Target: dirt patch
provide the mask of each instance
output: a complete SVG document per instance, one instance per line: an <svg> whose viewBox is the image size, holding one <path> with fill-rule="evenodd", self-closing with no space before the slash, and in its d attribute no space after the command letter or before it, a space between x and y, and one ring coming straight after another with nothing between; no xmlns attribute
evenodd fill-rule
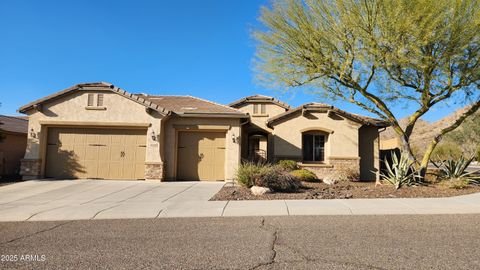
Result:
<svg viewBox="0 0 480 270"><path fill-rule="evenodd" d="M304 187L294 193L274 193L257 196L252 195L249 189L238 185L232 186L225 186L214 196L209 200L214 201L237 200L270 200L293 199L339 199L362 198L421 198L448 197L468 194L480 192L480 186L472 186L462 189L449 189L441 187L437 184L431 184L420 186L406 187L396 190L390 185L383 185L375 186L375 183L369 182L342 182L332 186L322 183L311 183L303 182Z"/></svg>

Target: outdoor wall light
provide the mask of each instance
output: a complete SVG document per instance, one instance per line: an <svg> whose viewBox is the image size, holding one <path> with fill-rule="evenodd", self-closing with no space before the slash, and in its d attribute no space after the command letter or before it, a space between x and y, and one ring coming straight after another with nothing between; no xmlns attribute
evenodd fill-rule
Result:
<svg viewBox="0 0 480 270"><path fill-rule="evenodd" d="M31 128L30 133L30 137L35 138L36 138L36 133L35 133L33 128Z"/></svg>
<svg viewBox="0 0 480 270"><path fill-rule="evenodd" d="M233 143L237 143L237 139L234 133L232 133L232 141Z"/></svg>
<svg viewBox="0 0 480 270"><path fill-rule="evenodd" d="M155 141L156 141L157 137L156 139L156 135L154 131L152 129L151 136L152 140Z"/></svg>

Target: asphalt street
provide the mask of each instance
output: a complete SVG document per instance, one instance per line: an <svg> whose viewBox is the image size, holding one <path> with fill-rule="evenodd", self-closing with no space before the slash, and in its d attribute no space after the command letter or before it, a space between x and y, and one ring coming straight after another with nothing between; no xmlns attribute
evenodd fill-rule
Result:
<svg viewBox="0 0 480 270"><path fill-rule="evenodd" d="M10 222L0 223L0 269L218 269L480 269L480 215L424 215L396 216L330 216L218 218L177 218L155 219L99 220L49 222Z"/></svg>

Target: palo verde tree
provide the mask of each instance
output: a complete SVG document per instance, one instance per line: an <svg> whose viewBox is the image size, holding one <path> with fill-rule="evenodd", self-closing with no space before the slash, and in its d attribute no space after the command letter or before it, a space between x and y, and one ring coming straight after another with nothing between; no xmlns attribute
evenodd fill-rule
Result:
<svg viewBox="0 0 480 270"><path fill-rule="evenodd" d="M425 173L432 151L444 135L458 127L466 118L476 112L480 106L480 0L355 0L281 0L273 2L271 7L263 7L260 18L262 25L255 33L257 44L257 66L259 78L271 86L289 89L300 87L308 88L327 99L340 99L354 104L389 122L400 140L403 149L418 166L421 173ZM422 160L417 160L412 153L409 140L418 119L435 107L453 103L471 106L451 124L439 132L431 142ZM399 121L393 112L396 105L406 106L411 113L405 126L400 126Z"/></svg>

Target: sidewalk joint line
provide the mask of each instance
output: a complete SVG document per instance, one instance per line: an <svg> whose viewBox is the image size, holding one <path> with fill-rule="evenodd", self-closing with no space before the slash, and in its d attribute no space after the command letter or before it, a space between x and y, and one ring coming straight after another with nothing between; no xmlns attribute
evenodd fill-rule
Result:
<svg viewBox="0 0 480 270"><path fill-rule="evenodd" d="M174 195L171 196L160 202L162 202L162 203L167 201L178 195L179 195L184 192L197 185L199 184L197 183L194 184L179 192L174 194Z"/></svg>
<svg viewBox="0 0 480 270"><path fill-rule="evenodd" d="M287 212L287 215L290 216L289 208L287 203L286 200L283 200L285 204Z"/></svg>
<svg viewBox="0 0 480 270"><path fill-rule="evenodd" d="M224 215L225 210L230 201L229 199L226 204L224 206L222 210L221 216L223 217Z"/></svg>

